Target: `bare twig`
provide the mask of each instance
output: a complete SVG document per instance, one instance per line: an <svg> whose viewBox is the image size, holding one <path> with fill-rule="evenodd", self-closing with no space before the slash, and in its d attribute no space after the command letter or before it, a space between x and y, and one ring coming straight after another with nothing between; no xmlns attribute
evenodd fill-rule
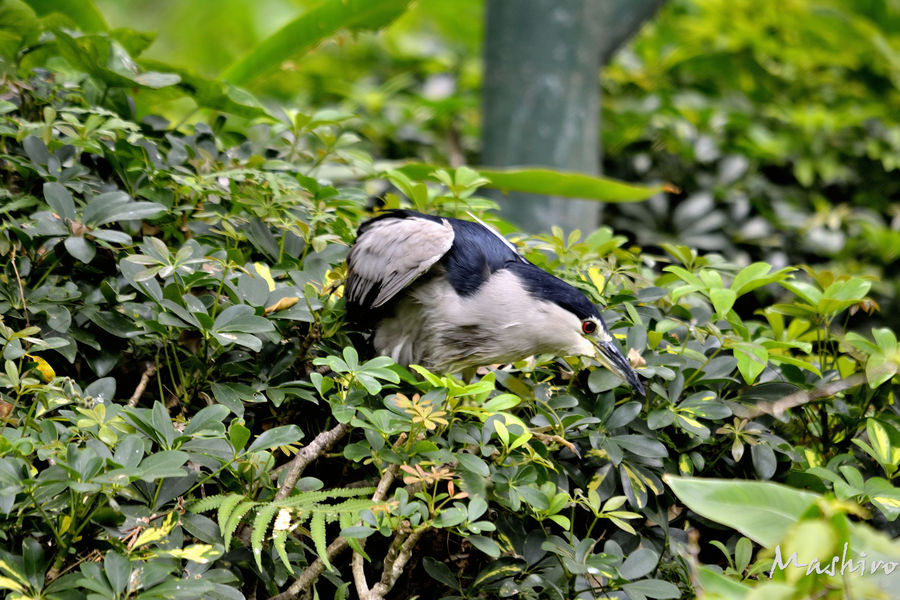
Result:
<svg viewBox="0 0 900 600"><path fill-rule="evenodd" d="M349 424L340 423L328 431L322 432L309 444L300 450L291 462L285 479L275 498L276 501L287 497L293 489L306 467L317 458L326 452L340 439L349 432L351 428Z"/></svg>
<svg viewBox="0 0 900 600"><path fill-rule="evenodd" d="M383 600L384 596L392 589L402 574L406 565L412 556L412 551L418 541L427 529L428 525L421 525L407 534L398 548L393 542L384 562L384 567L381 579L370 591L366 596L360 594L360 600ZM359 555L355 553L354 560Z"/></svg>
<svg viewBox="0 0 900 600"><path fill-rule="evenodd" d="M13 268L18 286L18 290L22 304L25 319L26 327L30 327L27 305L24 293L21 277L17 268L16 259L17 245L14 244L12 248L11 257L10 261Z"/></svg>
<svg viewBox="0 0 900 600"><path fill-rule="evenodd" d="M555 442L567 448L574 454L580 458L581 456L580 452L574 444L558 434L548 434L537 431L531 430L532 435L546 445L548 445Z"/></svg>
<svg viewBox="0 0 900 600"><path fill-rule="evenodd" d="M293 600L299 597L301 593L308 591L315 581L325 570L325 564L320 556L312 562L286 590L268 599L271 600ZM394 480L399 470L399 465L391 464L383 474L371 499L377 502L384 499ZM326 557L331 562L344 550L349 546L346 538L338 537L329 544L326 549Z"/></svg>
<svg viewBox="0 0 900 600"><path fill-rule="evenodd" d="M360 600L383 600L384 596L393 588L411 557L413 549L420 538L429 527L424 525L414 529L409 529L409 523L405 522L403 528L397 532L385 558L381 580L370 589L366 581L363 565L363 558L361 554L355 552L352 561L352 569L355 583Z"/></svg>
<svg viewBox="0 0 900 600"><path fill-rule="evenodd" d="M746 410L735 410L735 415L744 418L754 418L763 414L767 414L779 417L787 410L828 397L833 396L848 389L864 384L867 377L862 373L857 373L849 377L837 380L809 390L801 390L786 396L776 401L760 403L752 407L746 407Z"/></svg>
<svg viewBox="0 0 900 600"><path fill-rule="evenodd" d="M152 364L142 373L140 380L127 404L130 407L135 407L142 396L152 376L156 374L158 368Z"/></svg>

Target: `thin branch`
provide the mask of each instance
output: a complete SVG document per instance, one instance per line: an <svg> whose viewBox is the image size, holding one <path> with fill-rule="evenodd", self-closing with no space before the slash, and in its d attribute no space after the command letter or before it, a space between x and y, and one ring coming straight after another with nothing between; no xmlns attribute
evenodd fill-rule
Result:
<svg viewBox="0 0 900 600"><path fill-rule="evenodd" d="M22 304L25 319L26 327L30 327L28 311L21 278L17 267L16 260L17 245L14 244L12 248L11 257L11 264L13 268L18 286L19 293Z"/></svg>
<svg viewBox="0 0 900 600"><path fill-rule="evenodd" d="M735 411L736 415L743 418L754 418L763 414L767 414L779 417L787 410L828 397L832 396L849 389L866 383L866 376L862 373L857 373L849 377L837 380L809 390L801 390L786 396L776 401L760 403L741 411Z"/></svg>
<svg viewBox="0 0 900 600"><path fill-rule="evenodd" d="M358 552L354 552L351 561L351 568L354 582L359 600L367 600L371 592L367 582L364 567L364 560L362 555ZM392 541L392 549L401 537L399 531Z"/></svg>
<svg viewBox="0 0 900 600"><path fill-rule="evenodd" d="M312 462L327 451L340 439L349 432L351 428L349 424L340 423L328 431L318 434L312 442L300 450L290 464L286 477L275 498L276 502L287 497L293 489L306 467Z"/></svg>
<svg viewBox="0 0 900 600"><path fill-rule="evenodd" d="M142 374L140 380L127 404L130 407L135 407L145 391L151 377L156 374L157 370L156 364L151 364Z"/></svg>
<svg viewBox="0 0 900 600"><path fill-rule="evenodd" d="M315 581L325 570L324 563L320 557L314 560L286 590L268 599L271 600L293 600L299 597L301 593L308 591ZM372 497L373 501L377 502L383 500L391 486L399 470L399 465L391 464L383 474ZM326 547L326 555L329 562L333 562L338 555L349 546L346 539L339 536Z"/></svg>

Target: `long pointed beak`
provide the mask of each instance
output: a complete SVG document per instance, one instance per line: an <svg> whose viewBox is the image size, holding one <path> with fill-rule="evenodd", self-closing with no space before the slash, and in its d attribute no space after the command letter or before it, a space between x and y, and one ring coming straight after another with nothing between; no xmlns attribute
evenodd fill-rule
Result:
<svg viewBox="0 0 900 600"><path fill-rule="evenodd" d="M595 358L602 364L625 381L641 396L645 396L645 390L642 382L637 374L614 341L599 341L595 343L596 351Z"/></svg>

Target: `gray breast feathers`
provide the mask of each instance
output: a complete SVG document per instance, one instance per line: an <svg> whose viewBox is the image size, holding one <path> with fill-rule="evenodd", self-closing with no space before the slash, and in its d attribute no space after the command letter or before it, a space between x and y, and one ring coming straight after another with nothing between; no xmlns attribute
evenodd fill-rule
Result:
<svg viewBox="0 0 900 600"><path fill-rule="evenodd" d="M383 218L371 224L358 238L348 256L349 275L345 287L345 295L348 302L367 309L380 307L390 300L426 271L448 252L453 244L454 232L449 222L445 220L438 222L420 218Z"/></svg>

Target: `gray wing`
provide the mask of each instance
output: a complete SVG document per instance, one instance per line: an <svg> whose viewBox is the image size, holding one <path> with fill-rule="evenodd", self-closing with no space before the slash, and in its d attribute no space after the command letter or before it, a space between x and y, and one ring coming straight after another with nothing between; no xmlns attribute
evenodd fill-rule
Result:
<svg viewBox="0 0 900 600"><path fill-rule="evenodd" d="M357 239L348 256L349 275L345 287L345 296L349 302L367 308L374 308L383 305L437 262L452 246L454 235L452 226L445 220L438 222L415 217L405 218L383 218L371 223Z"/></svg>

